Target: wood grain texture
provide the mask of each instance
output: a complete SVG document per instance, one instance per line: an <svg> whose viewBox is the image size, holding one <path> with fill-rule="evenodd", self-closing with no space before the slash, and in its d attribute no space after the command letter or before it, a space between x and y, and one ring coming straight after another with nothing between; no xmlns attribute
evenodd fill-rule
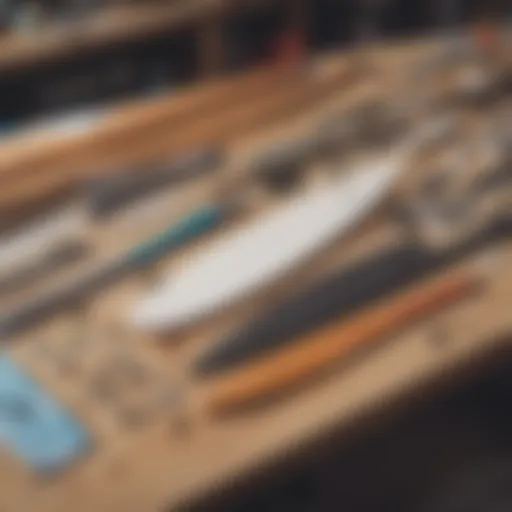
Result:
<svg viewBox="0 0 512 512"><path fill-rule="evenodd" d="M0 195L0 210L11 211L23 204L65 191L107 168L121 169L127 166L141 164L159 158L168 158L205 145L228 143L233 138L245 135L265 124L274 122L324 100L349 82L351 76L343 65L327 76L302 78L293 86L291 78L297 82L297 75L279 71L264 85L256 79L256 85L242 89L238 93L228 85L221 95L228 105L216 102L215 107L208 95L201 108L193 106L191 114L180 114L188 109L170 106L170 113L161 112L156 114L141 113L142 120L132 124L133 130L123 127L124 122L114 120L115 127L91 134L85 138L50 151L46 148L42 152L11 160L0 174L3 185ZM117 132L121 125L121 135Z"/></svg>
<svg viewBox="0 0 512 512"><path fill-rule="evenodd" d="M18 172L35 173L40 166L54 164L61 165L74 163L69 159L74 155L92 153L103 144L113 146L137 140L147 132L169 124L175 128L189 121L204 117L223 108L229 108L249 96L268 93L281 84L288 86L296 79L294 71L260 68L239 76L213 80L205 84L194 86L159 97L132 101L121 105L106 114L106 119L85 133L69 137L35 137L30 134L9 139L0 145L0 175L2 179Z"/></svg>
<svg viewBox="0 0 512 512"><path fill-rule="evenodd" d="M114 43L120 44L157 34L170 33L188 26L193 26L206 17L213 15L223 16L239 7L256 7L265 2L250 0L241 1L229 0L188 0L175 2L139 2L129 5L110 5L88 15L71 25L50 23L40 28L35 35L8 34L0 37L0 71L25 69L33 65L40 65L61 59L74 57Z"/></svg>
<svg viewBox="0 0 512 512"><path fill-rule="evenodd" d="M391 299L386 299L376 306L355 315L350 319L334 323L300 339L291 346L280 350L249 363L244 367L227 374L214 383L207 399L206 407L213 414L248 405L251 402L279 392L289 387L305 381L324 368L355 350L371 343L446 306L451 303L468 295L481 279L473 270L446 275L416 287Z"/></svg>

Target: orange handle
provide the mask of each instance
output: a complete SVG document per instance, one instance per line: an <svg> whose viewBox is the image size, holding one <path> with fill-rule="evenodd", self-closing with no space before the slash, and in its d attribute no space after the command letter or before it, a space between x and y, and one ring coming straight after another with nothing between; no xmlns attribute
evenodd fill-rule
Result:
<svg viewBox="0 0 512 512"><path fill-rule="evenodd" d="M334 323L300 339L296 343L273 354L259 359L220 378L214 382L207 393L206 407L211 412L221 412L243 406L306 380L334 361L346 355L353 350L372 342L377 338L391 333L469 294L480 280L474 271L464 271L443 276L385 301L358 314L350 319Z"/></svg>

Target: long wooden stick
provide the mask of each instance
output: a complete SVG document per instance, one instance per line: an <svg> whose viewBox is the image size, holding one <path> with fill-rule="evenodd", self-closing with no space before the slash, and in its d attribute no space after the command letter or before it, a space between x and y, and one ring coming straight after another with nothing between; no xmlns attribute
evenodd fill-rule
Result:
<svg viewBox="0 0 512 512"><path fill-rule="evenodd" d="M353 351L376 341L468 295L480 281L481 277L473 270L464 270L437 278L398 295L358 314L350 319L335 323L300 339L293 345L261 358L219 378L209 385L206 390L206 409L212 413L224 412L248 405L252 402L279 392L304 381Z"/></svg>
<svg viewBox="0 0 512 512"><path fill-rule="evenodd" d="M6 181L0 190L0 211L14 211L18 205L66 190L74 184L91 175L91 168L102 158L112 165L125 166L143 162L152 159L176 154L208 144L224 144L255 129L259 126L270 123L321 101L348 82L350 75L345 68L327 77L306 79L296 85L277 90L260 98L252 99L237 108L222 115L211 115L203 120L180 130L170 125L150 130L143 136L137 137L132 141L119 143L97 144L93 150L76 151L75 158L80 162L80 166L70 167L57 162L49 169L47 165L34 167L39 172L31 172L29 177L24 173L18 178L14 175L12 181Z"/></svg>
<svg viewBox="0 0 512 512"><path fill-rule="evenodd" d="M36 173L39 166L59 164L62 160L93 152L103 144L125 144L144 136L148 131L170 124L177 131L179 125L181 131L186 123L219 111L225 108L229 110L248 97L258 97L280 87L289 87L297 77L296 70L259 69L238 77L212 81L211 83L193 87L181 93L168 94L163 97L141 100L119 108L105 119L98 127L86 133L62 140L57 137L53 140L21 137L0 145L0 176L2 180L7 176L20 173Z"/></svg>

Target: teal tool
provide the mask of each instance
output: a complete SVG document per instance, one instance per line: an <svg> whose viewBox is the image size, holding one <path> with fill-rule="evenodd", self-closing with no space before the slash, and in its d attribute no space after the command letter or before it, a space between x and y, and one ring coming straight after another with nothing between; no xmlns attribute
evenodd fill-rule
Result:
<svg viewBox="0 0 512 512"><path fill-rule="evenodd" d="M89 434L85 427L59 404L54 398L49 395L10 358L6 356L0 356L0 443L32 469L38 472L53 472L64 468L88 451L92 444Z"/></svg>
<svg viewBox="0 0 512 512"><path fill-rule="evenodd" d="M143 266L164 256L171 250L178 247L202 234L207 232L214 228L223 220L226 209L221 205L214 204L199 208L180 220L169 228L148 241L136 247L125 256L125 264L131 267Z"/></svg>
<svg viewBox="0 0 512 512"><path fill-rule="evenodd" d="M215 228L226 218L230 209L221 204L212 204L198 208L155 237L131 250L120 258L94 271L71 282L47 295L35 299L15 310L0 314L0 335L4 337L15 333L29 327L53 314L74 304L90 294L116 281L129 273L148 266L164 256L195 238Z"/></svg>

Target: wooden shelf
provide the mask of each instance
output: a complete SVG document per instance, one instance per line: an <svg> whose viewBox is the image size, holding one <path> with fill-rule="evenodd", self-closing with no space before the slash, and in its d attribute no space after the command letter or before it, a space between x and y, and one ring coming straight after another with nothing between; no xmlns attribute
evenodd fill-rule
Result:
<svg viewBox="0 0 512 512"><path fill-rule="evenodd" d="M202 22L210 17L224 15L236 8L261 6L267 2L261 1L211 0L188 0L172 3L145 5L119 6L108 8L89 16L86 20L64 25L50 25L33 34L21 34L17 33L0 36L0 71L26 68L35 65L70 57L113 44L121 44L147 36L164 33L197 23L202 26Z"/></svg>

